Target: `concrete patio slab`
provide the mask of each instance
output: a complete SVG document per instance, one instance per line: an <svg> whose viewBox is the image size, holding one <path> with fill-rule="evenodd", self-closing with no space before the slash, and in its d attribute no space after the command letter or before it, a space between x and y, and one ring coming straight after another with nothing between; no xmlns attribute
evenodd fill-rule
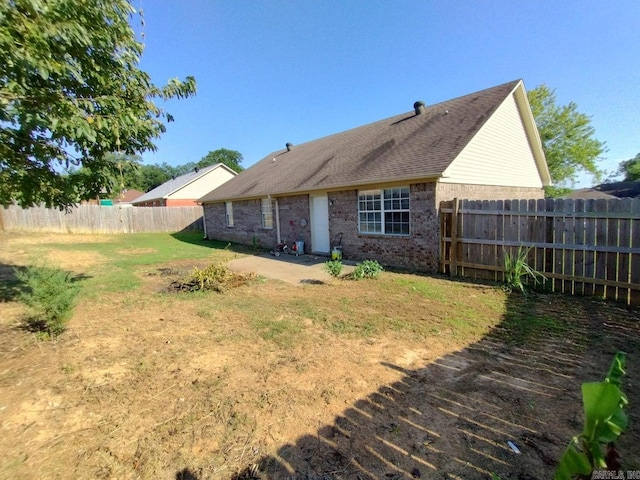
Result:
<svg viewBox="0 0 640 480"><path fill-rule="evenodd" d="M298 256L287 254L282 254L278 257L268 254L262 254L240 258L230 261L227 265L233 271L244 273L252 272L264 277L281 280L296 285L300 285L312 283L327 283L331 281L331 276L322 268L329 258L310 254L306 254ZM343 261L343 267L342 275L352 272L355 266L354 262Z"/></svg>

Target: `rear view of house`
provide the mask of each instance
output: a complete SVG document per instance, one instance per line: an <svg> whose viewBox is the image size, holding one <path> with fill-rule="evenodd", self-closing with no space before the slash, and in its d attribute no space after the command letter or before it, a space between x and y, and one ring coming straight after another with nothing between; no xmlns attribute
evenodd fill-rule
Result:
<svg viewBox="0 0 640 480"><path fill-rule="evenodd" d="M223 164L220 163L199 169L197 168L190 172L172 179L166 182L133 200L131 203L135 206L144 206L148 207L161 206L194 206L198 205L198 199L221 185L235 176L236 172Z"/></svg>
<svg viewBox="0 0 640 480"><path fill-rule="evenodd" d="M522 80L505 84L434 105L416 102L410 112L299 145L286 144L286 148L269 155L214 191L200 199L204 206L206 234L209 238L251 244L257 241L267 247L283 241L304 240L306 252L328 254L334 242L340 242L346 259L376 259L384 264L430 270L437 270L439 237L438 202L458 197L472 199L543 198L543 186L550 184L550 177Z"/></svg>

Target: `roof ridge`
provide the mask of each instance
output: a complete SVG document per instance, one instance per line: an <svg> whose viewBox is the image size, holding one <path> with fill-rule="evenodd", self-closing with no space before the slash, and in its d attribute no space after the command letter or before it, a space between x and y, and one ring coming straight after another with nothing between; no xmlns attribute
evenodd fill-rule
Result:
<svg viewBox="0 0 640 480"><path fill-rule="evenodd" d="M491 116L519 87L522 80L512 81L433 104L419 114L411 110L301 143L292 148L273 151L235 177L200 199L204 202L231 199L253 198L281 192L290 195L297 192L318 191L354 184L360 185L410 179L438 178Z"/></svg>
<svg viewBox="0 0 640 480"><path fill-rule="evenodd" d="M358 129L365 128L379 123L388 121L410 114L413 116L414 110L409 110L381 119L373 121L357 126L333 133L297 144L292 148L298 148L317 141L348 133ZM449 99L438 102L438 103L425 105L425 113L429 113L429 111L444 104L464 99L464 98L486 93L493 90L497 90L509 85L513 84L513 89L523 79L518 79L495 86L490 87ZM284 148L272 152L267 155L256 162L256 164L283 153L288 150Z"/></svg>

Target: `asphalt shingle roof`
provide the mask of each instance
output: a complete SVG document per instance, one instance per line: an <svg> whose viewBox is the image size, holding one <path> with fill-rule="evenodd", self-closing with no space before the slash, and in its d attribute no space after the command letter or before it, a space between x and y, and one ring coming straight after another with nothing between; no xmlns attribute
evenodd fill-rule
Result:
<svg viewBox="0 0 640 480"><path fill-rule="evenodd" d="M640 198L640 181L622 181L602 184L594 187L577 190L568 195L567 198L577 199L626 198Z"/></svg>
<svg viewBox="0 0 640 480"><path fill-rule="evenodd" d="M132 203L136 204L149 201L167 198L171 194L176 191L194 181L205 174L221 165L220 163L202 168L197 171L192 171L172 179L164 183L135 199Z"/></svg>
<svg viewBox="0 0 640 480"><path fill-rule="evenodd" d="M275 195L402 180L439 177L518 84L518 80L427 107L419 116L412 111L346 131L294 146L288 151L284 149L272 153L204 197L200 201L218 201Z"/></svg>

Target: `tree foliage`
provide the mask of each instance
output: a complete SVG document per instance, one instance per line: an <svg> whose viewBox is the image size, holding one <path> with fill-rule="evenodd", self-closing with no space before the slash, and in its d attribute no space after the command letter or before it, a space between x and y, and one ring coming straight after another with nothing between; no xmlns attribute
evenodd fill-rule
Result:
<svg viewBox="0 0 640 480"><path fill-rule="evenodd" d="M125 189L135 189L147 192L171 179L188 173L197 168L204 168L208 166L223 163L239 173L243 168L239 165L242 161L242 153L222 148L215 151L211 151L198 162L188 162L181 165L173 166L166 163L142 165L141 158L136 155L127 155L120 153L108 153L104 158L115 165L114 176L109 180L117 191ZM71 174L86 174L86 169L79 169Z"/></svg>
<svg viewBox="0 0 640 480"><path fill-rule="evenodd" d="M555 91L543 84L532 90L528 91L528 98L537 126L553 182L557 185L571 185L580 171L585 171L593 175L596 181L599 181L603 172L598 167L597 162L599 158L606 150L604 143L594 138L595 130L591 124L590 117L578 111L576 103L572 102L564 106L557 105Z"/></svg>
<svg viewBox="0 0 640 480"><path fill-rule="evenodd" d="M165 129L164 123L172 120L171 115L155 105L154 101L188 97L195 94L195 80L188 76L183 82L172 78L165 87L153 85L148 74L138 68L143 46L136 38L128 20L135 12L128 0L5 0L0 3L0 204L16 203L27 206L43 202L48 206L66 207L104 191L114 190L122 171L108 154L116 151L129 156L156 148L153 142ZM77 172L67 174L74 166Z"/></svg>
<svg viewBox="0 0 640 480"><path fill-rule="evenodd" d="M629 181L635 181L640 180L640 152L632 159L627 160L620 163L618 172L624 176L624 180Z"/></svg>
<svg viewBox="0 0 640 480"><path fill-rule="evenodd" d="M244 169L240 164L243 162L243 157L241 153L237 151L222 148L214 151L211 151L197 163L197 167L202 168L219 163L222 163L236 172L240 172Z"/></svg>

